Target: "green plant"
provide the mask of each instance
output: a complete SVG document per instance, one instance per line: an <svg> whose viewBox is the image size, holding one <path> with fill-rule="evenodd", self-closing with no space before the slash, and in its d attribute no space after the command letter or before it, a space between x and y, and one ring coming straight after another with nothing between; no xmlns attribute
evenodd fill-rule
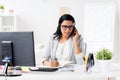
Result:
<svg viewBox="0 0 120 80"><path fill-rule="evenodd" d="M4 6L2 5L0 5L0 9L4 9Z"/></svg>
<svg viewBox="0 0 120 80"><path fill-rule="evenodd" d="M96 58L99 60L110 60L112 57L112 52L111 52L107 49L103 49L99 51L96 53Z"/></svg>

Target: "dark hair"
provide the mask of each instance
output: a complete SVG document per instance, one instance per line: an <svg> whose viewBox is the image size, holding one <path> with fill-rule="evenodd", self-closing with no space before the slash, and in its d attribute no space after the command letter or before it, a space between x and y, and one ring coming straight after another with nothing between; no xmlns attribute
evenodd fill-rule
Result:
<svg viewBox="0 0 120 80"><path fill-rule="evenodd" d="M53 37L59 39L62 35L60 25L61 27L61 23L65 20L69 20L73 22L74 24L75 22L75 21L73 17L74 16L72 16L69 14L65 14L63 15L59 18L58 25L57 29L55 33L52 34L56 35ZM74 29L73 28L73 30L74 30ZM73 31L72 32L73 34Z"/></svg>

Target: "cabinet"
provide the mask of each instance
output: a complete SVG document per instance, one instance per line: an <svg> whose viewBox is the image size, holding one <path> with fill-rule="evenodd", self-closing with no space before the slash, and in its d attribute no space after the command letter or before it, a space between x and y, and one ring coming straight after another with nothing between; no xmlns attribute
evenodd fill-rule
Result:
<svg viewBox="0 0 120 80"><path fill-rule="evenodd" d="M0 14L0 31L3 32L16 31L16 15L14 14Z"/></svg>

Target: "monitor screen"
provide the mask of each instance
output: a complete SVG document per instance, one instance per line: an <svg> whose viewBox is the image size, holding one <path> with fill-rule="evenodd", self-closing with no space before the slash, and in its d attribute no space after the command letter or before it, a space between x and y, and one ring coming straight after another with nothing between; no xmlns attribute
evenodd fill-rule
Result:
<svg viewBox="0 0 120 80"><path fill-rule="evenodd" d="M12 53L12 64L10 65L15 66L35 66L35 61L34 46L34 35L32 31L30 33L30 31L28 32L0 32L0 44L1 42L0 47L0 65L4 64L3 63L3 57L4 57L3 55L7 54L10 58ZM6 44L9 46L5 47L3 46L6 46ZM8 49L8 53L7 51ZM10 46L12 47L9 47ZM10 49L12 50L9 50Z"/></svg>

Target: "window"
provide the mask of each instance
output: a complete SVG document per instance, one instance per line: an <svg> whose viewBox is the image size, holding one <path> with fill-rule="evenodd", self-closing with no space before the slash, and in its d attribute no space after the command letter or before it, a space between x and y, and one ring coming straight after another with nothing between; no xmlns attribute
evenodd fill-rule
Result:
<svg viewBox="0 0 120 80"><path fill-rule="evenodd" d="M113 51L114 31L115 10L114 7L115 9L115 4L114 6L113 2L99 2L99 4L96 0L96 2L86 3L85 6L85 21L84 36L85 42L86 42L88 46L87 50L88 48L88 51L98 51L99 49L106 48L111 49L109 50Z"/></svg>

